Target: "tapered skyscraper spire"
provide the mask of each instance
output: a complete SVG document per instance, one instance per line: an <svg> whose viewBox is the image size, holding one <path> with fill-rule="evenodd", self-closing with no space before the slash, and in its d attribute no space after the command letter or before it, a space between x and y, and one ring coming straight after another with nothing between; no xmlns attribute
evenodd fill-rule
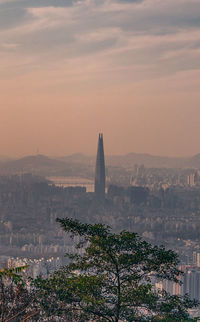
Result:
<svg viewBox="0 0 200 322"><path fill-rule="evenodd" d="M99 135L97 153L96 163L95 178L95 193L97 198L100 199L104 199L105 195L105 167L104 154L103 139L103 135L101 132Z"/></svg>

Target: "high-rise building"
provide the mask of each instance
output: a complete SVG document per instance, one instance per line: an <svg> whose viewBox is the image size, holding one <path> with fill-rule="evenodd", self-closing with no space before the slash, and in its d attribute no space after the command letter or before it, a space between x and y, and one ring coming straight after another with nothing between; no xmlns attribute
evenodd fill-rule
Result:
<svg viewBox="0 0 200 322"><path fill-rule="evenodd" d="M97 199L101 200L105 198L105 167L104 154L103 139L103 135L101 132L99 135L97 153L96 163L95 176L95 192Z"/></svg>

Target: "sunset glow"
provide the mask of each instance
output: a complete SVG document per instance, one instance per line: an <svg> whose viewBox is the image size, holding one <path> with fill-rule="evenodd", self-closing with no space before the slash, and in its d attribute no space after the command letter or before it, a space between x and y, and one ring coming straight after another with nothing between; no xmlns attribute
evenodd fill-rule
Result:
<svg viewBox="0 0 200 322"><path fill-rule="evenodd" d="M103 132L105 139L105 150L107 154L119 154L131 152L144 152L153 154L182 156L200 153L199 143L200 131L199 121L200 117L200 21L199 17L200 7L200 0L126 0L79 0L0 0L0 93L1 101L0 108L1 116L0 137L1 155L20 156L37 153L52 155L66 155L78 152L89 154L96 154L96 139L99 132Z"/></svg>

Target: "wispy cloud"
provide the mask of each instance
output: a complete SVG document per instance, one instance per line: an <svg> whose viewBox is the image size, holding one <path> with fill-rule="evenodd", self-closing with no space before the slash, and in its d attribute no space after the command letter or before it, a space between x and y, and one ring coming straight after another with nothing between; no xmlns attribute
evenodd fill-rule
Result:
<svg viewBox="0 0 200 322"><path fill-rule="evenodd" d="M0 0L0 19L2 28L0 32L0 42L4 45L0 46L0 57L5 56L5 49L11 52L9 56L3 58L7 62L7 66L11 65L13 70L16 58L29 60L39 68L54 68L54 66L66 66L67 62L73 66L77 64L77 59L85 64L87 62L88 73L90 74L95 61L95 70L100 70L104 66L103 72L109 71L109 78L118 71L121 75L123 68L125 74L128 68L138 69L138 65L143 70L142 77L157 77L183 70L200 69L200 55L199 51L200 43L200 23L199 18L200 2L196 0L145 0L141 1L105 0L56 1L36 0L30 0L6 1ZM136 81L137 77L133 73L131 81ZM26 66L28 72L32 69L31 64ZM2 21L1 16L5 15L5 11L7 16ZM130 75L127 80L130 81Z"/></svg>
<svg viewBox="0 0 200 322"><path fill-rule="evenodd" d="M80 151L93 153L97 128L103 130L107 136L110 153L124 153L130 151L170 154L184 154L187 146L187 154L198 152L199 129L198 122L200 115L199 109L200 65L200 0L195 0L0 0L0 67L1 117L0 138L4 153L32 153L36 146L41 146L43 153L58 154ZM80 132L87 135L87 139L80 141ZM66 149L66 138L70 138Z"/></svg>

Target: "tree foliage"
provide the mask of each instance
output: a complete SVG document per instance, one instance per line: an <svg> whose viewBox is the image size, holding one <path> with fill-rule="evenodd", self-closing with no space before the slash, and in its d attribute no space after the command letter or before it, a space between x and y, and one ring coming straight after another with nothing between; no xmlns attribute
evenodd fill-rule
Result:
<svg viewBox="0 0 200 322"><path fill-rule="evenodd" d="M36 302L35 289L33 288L27 287L27 279L25 282L22 272L29 266L20 266L22 267L8 268L4 268L0 270L0 321L4 322L15 321L29 321L37 316L39 311L36 307Z"/></svg>
<svg viewBox="0 0 200 322"><path fill-rule="evenodd" d="M118 234L112 233L110 227L100 224L84 224L76 220L67 218L58 220L64 230L72 235L70 237L79 236L80 241L76 246L77 254L67 254L71 261L70 264L56 271L49 279L45 280L38 278L36 282L36 287L40 289L41 305L50 317L56 315L62 318L66 321L108 321L112 322L123 321L190 321L188 313L188 309L198 304L187 297L171 296L164 291L157 292L152 281L165 279L180 283L180 277L182 273L177 267L179 261L177 255L172 250L167 250L163 247L153 246L140 238L136 233L123 231Z"/></svg>

